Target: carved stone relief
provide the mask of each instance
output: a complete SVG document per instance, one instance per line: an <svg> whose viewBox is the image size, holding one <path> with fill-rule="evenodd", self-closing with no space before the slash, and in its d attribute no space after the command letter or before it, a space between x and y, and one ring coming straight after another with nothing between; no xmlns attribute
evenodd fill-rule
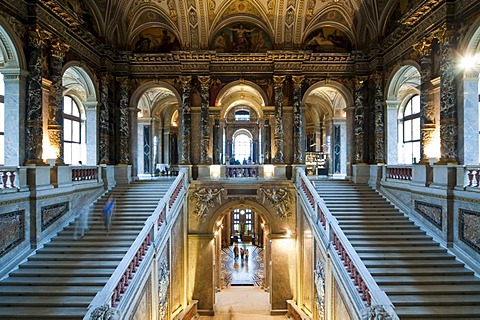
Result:
<svg viewBox="0 0 480 320"><path fill-rule="evenodd" d="M170 272L166 258L162 258L159 262L158 271L158 318L163 320L164 319L168 319L168 296L170 280Z"/></svg>
<svg viewBox="0 0 480 320"><path fill-rule="evenodd" d="M291 195L287 188L260 188L259 191L261 197L262 195L262 204L266 204L265 203L267 199L269 204L275 209L276 213L279 218L284 219L290 217L292 214L290 207L290 203L292 199Z"/></svg>
<svg viewBox="0 0 480 320"><path fill-rule="evenodd" d="M222 204L222 200L225 196L226 192L224 188L217 189L207 188L205 187L192 192L192 197L195 202L195 208L193 212L199 221L204 218L208 215L210 209L214 207Z"/></svg>
<svg viewBox="0 0 480 320"><path fill-rule="evenodd" d="M319 320L325 319L325 264L319 259L316 261L314 273L315 293L316 301L317 315Z"/></svg>

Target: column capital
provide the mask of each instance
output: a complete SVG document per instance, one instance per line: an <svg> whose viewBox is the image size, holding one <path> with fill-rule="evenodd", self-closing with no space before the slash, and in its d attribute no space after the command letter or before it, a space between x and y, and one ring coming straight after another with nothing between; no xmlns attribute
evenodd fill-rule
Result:
<svg viewBox="0 0 480 320"><path fill-rule="evenodd" d="M429 37L425 37L421 39L417 43L413 44L413 48L417 54L421 56L421 57L425 56L429 56L431 53L432 38L431 36Z"/></svg>
<svg viewBox="0 0 480 320"><path fill-rule="evenodd" d="M292 76L292 80L294 84L294 86L299 87L297 86L301 86L304 79L304 76L303 75L297 76L293 75L295 76Z"/></svg>
<svg viewBox="0 0 480 320"><path fill-rule="evenodd" d="M56 38L51 41L51 48L52 56L57 57L62 59L64 58L67 51L69 50L70 46L61 40L57 38Z"/></svg>
<svg viewBox="0 0 480 320"><path fill-rule="evenodd" d="M282 86L286 78L286 76L274 76L276 75L273 76L274 86L275 88L280 87Z"/></svg>
<svg viewBox="0 0 480 320"><path fill-rule="evenodd" d="M209 86L211 81L211 77L209 76L199 76L197 77L199 81L202 88L208 87Z"/></svg>
<svg viewBox="0 0 480 320"><path fill-rule="evenodd" d="M181 83L182 87L187 87L191 85L191 81L192 77L190 76L180 76L179 79Z"/></svg>

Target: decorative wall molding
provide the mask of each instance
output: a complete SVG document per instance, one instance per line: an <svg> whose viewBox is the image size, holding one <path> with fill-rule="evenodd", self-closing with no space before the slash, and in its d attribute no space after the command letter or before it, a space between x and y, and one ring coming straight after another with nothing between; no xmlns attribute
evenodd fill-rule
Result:
<svg viewBox="0 0 480 320"><path fill-rule="evenodd" d="M459 230L458 232L460 240L462 241L472 248L476 252L480 254L480 212L464 209L459 209L458 213L459 221Z"/></svg>

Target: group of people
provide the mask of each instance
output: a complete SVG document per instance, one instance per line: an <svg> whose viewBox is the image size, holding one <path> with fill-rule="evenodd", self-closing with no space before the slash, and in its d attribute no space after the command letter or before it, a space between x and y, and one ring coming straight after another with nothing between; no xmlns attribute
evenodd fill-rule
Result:
<svg viewBox="0 0 480 320"><path fill-rule="evenodd" d="M90 217L93 212L93 205L87 205L80 210L76 223L75 228L74 235L74 239L76 240L85 236L85 234L89 229L89 223ZM111 229L112 223L112 218L114 214L115 210L115 199L110 194L104 204L102 211L102 216L104 223L104 225L108 235Z"/></svg>
<svg viewBox="0 0 480 320"><path fill-rule="evenodd" d="M240 248L240 250L236 244L233 249L234 255L234 259L237 260L240 255L241 260L248 260L249 256L249 251L248 249Z"/></svg>

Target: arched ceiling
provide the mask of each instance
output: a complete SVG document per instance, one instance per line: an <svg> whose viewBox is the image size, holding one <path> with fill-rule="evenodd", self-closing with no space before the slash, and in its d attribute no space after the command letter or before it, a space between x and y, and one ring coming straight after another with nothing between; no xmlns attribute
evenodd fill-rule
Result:
<svg viewBox="0 0 480 320"><path fill-rule="evenodd" d="M326 38L330 35L341 37L341 43L348 43L348 49L352 50L365 48L372 42L385 36L385 32L392 26L388 22L391 17L399 18L411 9L418 0L83 0L88 8L91 15L88 19L94 24L94 29L108 43L124 49L135 49L135 43L141 44L140 33L145 32L152 35L160 30L164 31L164 36L160 33L157 39L165 39L172 42L166 48L179 50L212 49L213 42L221 30L238 29L240 23L246 24L245 31L264 39L267 43L259 44L265 49L299 49L305 49L307 42L320 33ZM82 0L71 0L73 4ZM157 47L162 45L158 42Z"/></svg>

